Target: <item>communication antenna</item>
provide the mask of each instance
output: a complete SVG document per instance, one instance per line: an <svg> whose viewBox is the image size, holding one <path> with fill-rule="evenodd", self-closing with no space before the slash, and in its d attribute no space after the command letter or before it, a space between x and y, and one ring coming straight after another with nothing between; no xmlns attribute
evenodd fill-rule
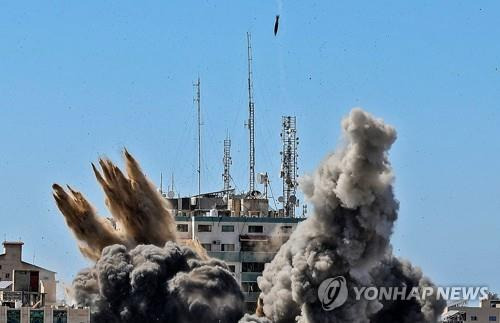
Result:
<svg viewBox="0 0 500 323"><path fill-rule="evenodd" d="M281 172L280 176L283 181L283 196L282 200L284 211L284 215L287 217L295 217L295 209L299 202L296 196L296 189L298 185L297 178L298 177L297 173L298 169L297 164L298 152L297 154L298 138L296 135L296 116L282 116L282 131L280 135L282 140L281 163Z"/></svg>
<svg viewBox="0 0 500 323"><path fill-rule="evenodd" d="M224 141L224 158L223 156L224 171L222 175L224 184L224 191L226 191L230 190L231 186L230 181L231 177L230 176L230 167L232 163L232 159L230 154L231 144L231 140L228 136Z"/></svg>
<svg viewBox="0 0 500 323"><path fill-rule="evenodd" d="M201 116L200 95L200 79L198 76L197 82L193 84L195 88L195 92L194 103L196 104L197 110L197 117L198 137L198 167L197 171L198 177L198 195L201 195Z"/></svg>
<svg viewBox="0 0 500 323"><path fill-rule="evenodd" d="M255 188L255 130L254 132L255 111L253 97L253 84L252 59L251 34L247 31L247 44L248 66L248 97L249 117L247 125L249 130L249 192L251 195Z"/></svg>
<svg viewBox="0 0 500 323"><path fill-rule="evenodd" d="M270 184L270 182L269 177L267 172L263 173L259 173L258 175L258 179L260 184L264 185L264 198L267 199L268 197L268 187Z"/></svg>
<svg viewBox="0 0 500 323"><path fill-rule="evenodd" d="M162 171L160 174L160 186L159 191L162 196L163 196L163 180Z"/></svg>
<svg viewBox="0 0 500 323"><path fill-rule="evenodd" d="M174 198L175 194L174 183L174 175L172 172L171 179L171 187L170 187L168 192L167 195L170 198Z"/></svg>

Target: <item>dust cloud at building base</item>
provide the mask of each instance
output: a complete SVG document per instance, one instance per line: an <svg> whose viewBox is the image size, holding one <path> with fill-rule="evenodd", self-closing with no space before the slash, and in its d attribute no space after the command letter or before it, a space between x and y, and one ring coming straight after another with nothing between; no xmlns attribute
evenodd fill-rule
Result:
<svg viewBox="0 0 500 323"><path fill-rule="evenodd" d="M68 192L54 183L54 198L68 225L78 240L80 249L85 256L96 261L95 266L81 271L75 278L72 291L74 300L79 306L91 306L93 322L198 322L201 317L207 322L237 322L243 315L244 308L243 295L237 282L233 277L225 263L215 259L209 259L204 255L186 246L181 246L176 243L174 219L168 211L168 206L165 200L146 177L133 157L126 150L124 154L127 176L109 160L100 160L102 174L92 165L96 176L104 191L107 205L120 230L114 230L110 221L99 216L82 194L68 187Z"/></svg>
<svg viewBox="0 0 500 323"><path fill-rule="evenodd" d="M262 309L265 316L275 322L435 322L446 304L430 298L421 303L417 301L387 302L355 300L352 288L356 286L414 286L432 286L431 282L407 262L395 258L392 254L390 239L394 223L397 219L398 203L395 199L392 186L394 178L387 154L396 137L396 131L390 126L359 109L354 109L342 122L344 144L336 152L329 155L313 174L303 177L300 184L303 192L314 207L314 214L299 225L270 264L266 265L263 275L258 280L262 293ZM349 287L349 295L346 304L330 312L324 311L317 297L317 289L324 279L344 275Z"/></svg>
<svg viewBox="0 0 500 323"><path fill-rule="evenodd" d="M433 286L431 282L409 263L393 256L390 241L394 223L397 219L398 203L394 197L392 185L394 178L387 154L396 137L395 129L358 108L354 109L342 122L344 141L342 147L325 159L314 173L302 178L300 187L314 207L314 213L299 225L258 280L261 291L261 304L257 315L243 315L243 297L238 284L222 261L205 258L189 247L176 244L174 221L163 198L146 178L131 155L125 152L127 177L110 160L101 160L102 175L94 166L95 174L105 193L107 205L114 219L123 229L119 231L113 229L110 222L99 216L80 193L72 189L66 191L58 185L54 185L54 197L70 228L78 240L80 249L84 255L96 262L94 266L79 273L73 283L74 301L79 305L92 306L94 322L242 322L435 322L445 304L429 298L424 302L415 300L402 302L355 300L351 289L346 303L332 311L324 311L317 297L317 289L324 279L341 275L345 277L350 289L355 286Z"/></svg>

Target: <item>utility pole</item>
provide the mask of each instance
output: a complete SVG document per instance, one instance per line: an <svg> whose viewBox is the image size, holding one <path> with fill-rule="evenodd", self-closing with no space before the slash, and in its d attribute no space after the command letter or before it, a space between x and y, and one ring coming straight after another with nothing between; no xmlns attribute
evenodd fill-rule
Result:
<svg viewBox="0 0 500 323"><path fill-rule="evenodd" d="M255 189L255 130L254 132L255 113L253 97L253 86L252 59L251 34L247 31L247 44L248 66L248 98L249 116L248 122L249 136L249 193L251 194Z"/></svg>
<svg viewBox="0 0 500 323"><path fill-rule="evenodd" d="M198 140L198 167L197 171L198 175L198 195L201 195L201 116L200 95L200 78L198 77L197 81L194 85L195 89L195 93L194 102L196 103L197 111L197 120Z"/></svg>

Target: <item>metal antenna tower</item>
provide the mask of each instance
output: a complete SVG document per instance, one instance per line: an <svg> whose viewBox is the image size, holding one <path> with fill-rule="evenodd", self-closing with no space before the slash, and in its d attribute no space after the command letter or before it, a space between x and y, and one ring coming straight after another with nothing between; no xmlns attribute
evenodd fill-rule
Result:
<svg viewBox="0 0 500 323"><path fill-rule="evenodd" d="M297 154L298 139L296 135L296 117L292 116L282 116L282 130L281 134L282 144L283 145L281 155L281 172L280 176L283 180L283 197L282 201L284 210L284 215L287 217L295 217L295 208L299 205L296 195L296 189L298 185L297 178L298 177L297 172L298 169L297 164L298 152Z"/></svg>
<svg viewBox="0 0 500 323"><path fill-rule="evenodd" d="M231 140L227 137L224 141L224 158L223 156L224 171L222 175L224 184L224 190L227 191L231 188L230 181L230 166L232 163L232 159L230 154L231 144Z"/></svg>
<svg viewBox="0 0 500 323"><path fill-rule="evenodd" d="M197 171L198 175L198 195L201 195L201 117L200 96L200 79L198 76L197 82L193 84L195 88L196 93L195 91L194 103L196 103L197 107L197 111L198 143L198 167Z"/></svg>
<svg viewBox="0 0 500 323"><path fill-rule="evenodd" d="M160 174L160 189L159 191L162 196L163 196L163 180L162 171Z"/></svg>
<svg viewBox="0 0 500 323"><path fill-rule="evenodd" d="M253 97L253 84L252 59L251 34L247 31L247 44L248 66L248 97L249 117L248 121L249 137L249 193L251 194L255 189L255 133L254 129L255 121L255 111Z"/></svg>

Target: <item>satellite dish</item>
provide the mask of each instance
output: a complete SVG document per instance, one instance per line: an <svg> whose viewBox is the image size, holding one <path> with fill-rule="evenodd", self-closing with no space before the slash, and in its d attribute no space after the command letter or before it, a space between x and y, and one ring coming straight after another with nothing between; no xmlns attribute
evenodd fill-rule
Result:
<svg viewBox="0 0 500 323"><path fill-rule="evenodd" d="M294 204L295 204L295 203L297 200L295 195L291 195L289 198L289 203Z"/></svg>
<svg viewBox="0 0 500 323"><path fill-rule="evenodd" d="M256 190L253 191L249 194L253 197L260 198L262 196L261 192L260 192Z"/></svg>
<svg viewBox="0 0 500 323"><path fill-rule="evenodd" d="M169 198L173 198L175 195L174 191L169 191L167 194L167 195Z"/></svg>
<svg viewBox="0 0 500 323"><path fill-rule="evenodd" d="M284 201L284 197L283 196L279 196L281 197L278 197L278 201L281 203L285 202Z"/></svg>

